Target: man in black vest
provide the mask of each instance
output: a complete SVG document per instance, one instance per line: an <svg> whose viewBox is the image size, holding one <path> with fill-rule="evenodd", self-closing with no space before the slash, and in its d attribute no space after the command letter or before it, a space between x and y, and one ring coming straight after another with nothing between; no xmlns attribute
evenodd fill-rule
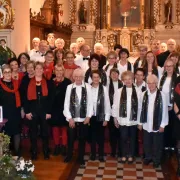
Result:
<svg viewBox="0 0 180 180"><path fill-rule="evenodd" d="M157 56L157 61L159 66L162 67L164 66L164 63L168 57L172 52L175 52L176 48L176 41L173 39L169 39L167 42L167 51L166 51L162 53Z"/></svg>

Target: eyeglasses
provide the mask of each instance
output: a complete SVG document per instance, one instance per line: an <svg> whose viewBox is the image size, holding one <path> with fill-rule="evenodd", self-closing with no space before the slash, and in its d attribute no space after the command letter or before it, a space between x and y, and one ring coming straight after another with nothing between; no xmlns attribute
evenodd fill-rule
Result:
<svg viewBox="0 0 180 180"><path fill-rule="evenodd" d="M165 67L169 68L169 67L173 67L173 65L169 65L169 66L166 65Z"/></svg>
<svg viewBox="0 0 180 180"><path fill-rule="evenodd" d="M10 71L4 71L3 74L10 74L12 72Z"/></svg>

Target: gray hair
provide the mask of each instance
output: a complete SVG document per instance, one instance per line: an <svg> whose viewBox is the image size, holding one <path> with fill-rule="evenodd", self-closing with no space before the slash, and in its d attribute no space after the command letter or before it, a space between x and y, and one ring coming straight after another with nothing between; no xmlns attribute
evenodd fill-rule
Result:
<svg viewBox="0 0 180 180"><path fill-rule="evenodd" d="M158 79L156 75L152 74L147 76L147 84L148 82L148 81L153 80L154 82L154 83L158 84Z"/></svg>

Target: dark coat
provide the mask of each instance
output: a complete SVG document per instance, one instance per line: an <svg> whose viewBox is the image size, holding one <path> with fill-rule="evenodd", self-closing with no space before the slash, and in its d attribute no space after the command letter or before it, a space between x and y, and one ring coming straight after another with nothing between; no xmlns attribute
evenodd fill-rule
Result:
<svg viewBox="0 0 180 180"><path fill-rule="evenodd" d="M52 107L51 120L49 120L50 125L55 126L64 126L68 125L68 124L64 115L63 116L64 104L66 90L68 85L72 83L71 82L69 79L65 78L62 82L58 83L57 87L54 83L54 98L52 103Z"/></svg>
<svg viewBox="0 0 180 180"><path fill-rule="evenodd" d="M170 51L166 51L158 55L157 56L157 60L158 66L163 67L166 60L170 54Z"/></svg>

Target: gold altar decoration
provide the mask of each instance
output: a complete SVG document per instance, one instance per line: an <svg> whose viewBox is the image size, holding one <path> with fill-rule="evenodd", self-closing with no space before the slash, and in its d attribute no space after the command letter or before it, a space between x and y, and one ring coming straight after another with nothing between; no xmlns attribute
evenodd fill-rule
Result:
<svg viewBox="0 0 180 180"><path fill-rule="evenodd" d="M130 30L133 30L144 29L144 0L131 0L133 1L127 0L108 0L107 16L107 25L108 29L117 30L121 30L125 27L128 26L126 27ZM122 15L126 15L129 14L126 17L126 26L123 25L125 25L125 17Z"/></svg>
<svg viewBox="0 0 180 180"><path fill-rule="evenodd" d="M12 10L11 0L0 0L0 29L14 29L14 25L13 27L15 12L13 8Z"/></svg>

